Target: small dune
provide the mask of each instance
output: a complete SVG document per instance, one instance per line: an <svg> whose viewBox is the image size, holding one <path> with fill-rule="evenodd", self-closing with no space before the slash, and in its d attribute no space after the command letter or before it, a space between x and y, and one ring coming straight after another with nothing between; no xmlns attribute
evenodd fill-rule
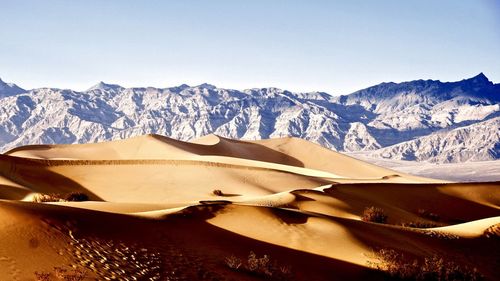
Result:
<svg viewBox="0 0 500 281"><path fill-rule="evenodd" d="M286 138L252 141L233 140L211 135L187 143L156 135L146 136L101 143L66 145L35 145L19 147L0 155L0 280L103 280L385 280L387 276L382 267L376 265L376 254L386 249L410 260L431 260L437 255L447 263L475 269L484 280L500 280L498 257L500 214L500 182L474 183L457 183L414 176L369 164L297 138ZM366 216L366 210L376 210L385 220L376 220Z"/></svg>

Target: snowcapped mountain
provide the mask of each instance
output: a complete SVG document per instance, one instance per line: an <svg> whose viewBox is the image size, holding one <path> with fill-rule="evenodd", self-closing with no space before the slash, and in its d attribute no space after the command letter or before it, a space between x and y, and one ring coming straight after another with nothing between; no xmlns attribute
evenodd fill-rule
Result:
<svg viewBox="0 0 500 281"><path fill-rule="evenodd" d="M472 78L456 82L444 82L429 80L422 80L400 83L384 83L344 96L335 97L321 92L295 93L275 88L259 88L240 91L220 88L207 84L192 87L187 85L168 88L127 88L102 82L82 92L63 89L43 88L26 91L13 84L0 83L0 150L5 151L19 145L42 143L81 143L123 138L150 133L160 134L182 140L187 140L212 133L231 138L256 139L291 136L300 137L339 151L365 151L379 156L398 159L440 162L470 161L500 159L499 119L500 115L500 84L492 84L483 73Z"/></svg>
<svg viewBox="0 0 500 281"><path fill-rule="evenodd" d="M429 162L445 163L452 162L481 161L487 159L500 159L500 117L496 117L491 119L470 125L449 130L445 130L379 149L366 153L369 157L402 160L413 160L417 161L432 160Z"/></svg>

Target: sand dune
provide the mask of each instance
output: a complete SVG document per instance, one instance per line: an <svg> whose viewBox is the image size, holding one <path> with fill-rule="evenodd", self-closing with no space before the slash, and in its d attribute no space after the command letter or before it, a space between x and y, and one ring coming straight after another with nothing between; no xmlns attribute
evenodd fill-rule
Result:
<svg viewBox="0 0 500 281"><path fill-rule="evenodd" d="M379 167L341 154L297 138L289 138L254 141L244 141L232 140L212 135L207 136L199 140L194 140L190 143L183 142L157 135L148 135L124 140L93 144L61 145L37 145L20 147L6 152L6 155L28 158L60 160L153 160L193 160L208 161L214 157L202 157L204 156L217 156L220 163L225 163L233 158L237 158L236 162L242 163L246 160L252 160L264 162L268 165L273 163L294 167L301 167L319 171L325 171L338 176L335 177L358 179L379 179L384 177L397 175L401 178L409 178L415 181L428 181L429 179L416 177ZM253 162L251 166L255 166L259 163ZM220 157L225 156L226 160Z"/></svg>
<svg viewBox="0 0 500 281"><path fill-rule="evenodd" d="M0 155L0 280L33 280L35 271L49 274L57 281L53 267L86 269L86 280L222 280L382 280L384 275L370 266L374 251L381 248L397 250L410 257L423 258L433 254L444 255L459 264L476 267L488 280L498 280L500 276L496 269L500 218L500 183L456 183L417 177L369 164L296 138L249 141L231 140L212 135L186 143L155 135L102 143L73 145L37 145L20 147ZM273 276L244 269L250 251L260 257L271 256ZM31 203L39 194L53 194L60 197L72 192L84 192L92 201ZM365 207L380 207L387 216L386 224L361 221ZM227 266L229 256L244 263L237 271Z"/></svg>

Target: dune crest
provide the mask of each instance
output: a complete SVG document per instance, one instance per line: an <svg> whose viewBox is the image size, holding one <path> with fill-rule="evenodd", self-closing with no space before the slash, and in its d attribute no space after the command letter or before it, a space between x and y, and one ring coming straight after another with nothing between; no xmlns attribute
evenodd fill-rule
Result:
<svg viewBox="0 0 500 281"><path fill-rule="evenodd" d="M371 255L376 249L394 249L416 259L443 253L456 263L475 266L484 276L493 280L500 278L496 265L497 253L488 249L498 246L498 226L500 222L500 183L454 183L409 175L373 165L296 138L287 138L253 141L233 140L211 135L189 142L184 142L157 135L147 135L128 139L101 143L70 145L34 145L19 147L0 155L0 276L8 276L13 280L32 280L35 271L51 273L52 268L71 265L85 270L88 278L125 280L133 277L139 280L253 280L266 277L267 273L231 268L227 260L244 262L252 251L257 256L270 256L276 265L273 279L293 276L293 280L383 280L384 274L370 267ZM133 266L125 263L116 269L108 263L112 260L126 260L141 252L148 258ZM367 216L370 207L380 213L378 223ZM99 259L89 254L86 249L96 249Z"/></svg>

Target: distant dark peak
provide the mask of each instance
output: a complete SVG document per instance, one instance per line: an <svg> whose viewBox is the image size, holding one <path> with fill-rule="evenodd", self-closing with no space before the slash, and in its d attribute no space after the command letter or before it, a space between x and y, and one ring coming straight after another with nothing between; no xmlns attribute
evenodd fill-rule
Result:
<svg viewBox="0 0 500 281"><path fill-rule="evenodd" d="M199 85L196 87L207 89L213 90L217 88L217 87L211 84L205 83Z"/></svg>
<svg viewBox="0 0 500 281"><path fill-rule="evenodd" d="M479 79L483 79L488 80L488 79L482 71L481 73L480 73L473 78Z"/></svg>
<svg viewBox="0 0 500 281"><path fill-rule="evenodd" d="M176 87L173 88L177 89L180 90L180 91L191 88L189 85L185 84L182 84Z"/></svg>
<svg viewBox="0 0 500 281"><path fill-rule="evenodd" d="M490 82L488 78L482 73L482 72L477 75L471 78L465 80L468 81L479 84L485 84L485 83L489 84Z"/></svg>
<svg viewBox="0 0 500 281"><path fill-rule="evenodd" d="M124 88L119 85L113 84L109 84L105 83L102 81L101 81L95 85L87 90L87 91L98 90L102 90L106 91L113 90L117 90L122 88Z"/></svg>
<svg viewBox="0 0 500 281"><path fill-rule="evenodd" d="M185 84L180 84L182 85L167 88L167 90L171 91L172 92L182 92L183 90L191 88L189 85Z"/></svg>

